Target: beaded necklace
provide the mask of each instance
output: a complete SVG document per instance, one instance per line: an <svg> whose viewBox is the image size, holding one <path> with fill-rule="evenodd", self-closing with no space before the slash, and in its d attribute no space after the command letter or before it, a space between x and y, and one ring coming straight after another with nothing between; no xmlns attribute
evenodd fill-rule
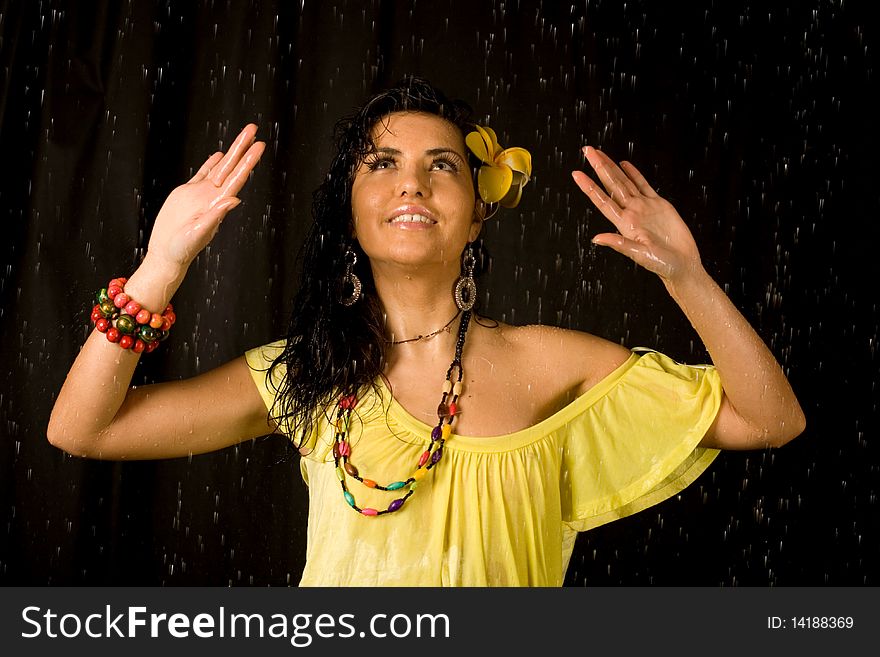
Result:
<svg viewBox="0 0 880 657"><path fill-rule="evenodd" d="M454 359L448 368L442 390L442 397L437 409L438 421L431 434L431 443L419 458L417 467L413 474L406 479L382 485L373 480L361 476L357 467L350 461L351 445L348 436L350 429L352 412L357 403L356 397L352 394L345 395L338 401L335 425L336 429L333 454L337 478L340 482L344 499L355 511L365 516L379 516L398 511L414 492L420 481L442 459L444 443L452 433L451 426L458 410L457 403L462 391L462 352L471 315L471 311L464 311L460 321ZM386 510L358 507L346 484L346 474L369 488L391 492L401 491L402 496L392 501ZM457 378L453 383L454 372Z"/></svg>

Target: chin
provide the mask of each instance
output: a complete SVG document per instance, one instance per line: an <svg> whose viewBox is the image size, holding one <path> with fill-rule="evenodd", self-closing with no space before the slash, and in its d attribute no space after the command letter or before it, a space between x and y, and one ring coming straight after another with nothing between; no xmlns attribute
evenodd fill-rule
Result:
<svg viewBox="0 0 880 657"><path fill-rule="evenodd" d="M442 254L438 254L437 248L414 248L410 246L403 248L397 248L374 254L371 260L385 264L411 268L428 267L433 268L451 265L450 260L442 258ZM454 257L451 261L457 263L458 258Z"/></svg>

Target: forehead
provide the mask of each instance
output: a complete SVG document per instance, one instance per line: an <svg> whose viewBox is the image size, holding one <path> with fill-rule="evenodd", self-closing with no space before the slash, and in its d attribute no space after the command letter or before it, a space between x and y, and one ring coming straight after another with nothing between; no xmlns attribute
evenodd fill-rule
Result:
<svg viewBox="0 0 880 657"><path fill-rule="evenodd" d="M371 134L374 144L378 147L394 147L401 150L408 145L414 149L424 148L424 150L441 146L451 148L460 152L464 152L464 138L459 128L450 122L436 115L420 112L395 112L381 118L374 126Z"/></svg>

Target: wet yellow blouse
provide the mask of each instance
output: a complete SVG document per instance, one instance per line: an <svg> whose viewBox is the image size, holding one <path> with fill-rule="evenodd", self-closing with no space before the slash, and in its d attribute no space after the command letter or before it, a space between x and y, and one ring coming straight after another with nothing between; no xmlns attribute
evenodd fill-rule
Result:
<svg viewBox="0 0 880 657"><path fill-rule="evenodd" d="M308 555L300 586L561 586L577 533L632 514L673 496L695 480L712 462L719 451L697 447L718 411L723 396L719 376L712 365L684 366L658 352L637 353L582 396L542 422L516 433L491 437L450 436L440 465L430 471L400 511L373 518L360 515L344 501L332 458L333 428L323 416L314 439L314 452L301 459L301 473L309 488ZM431 428L408 414L381 384L380 392L360 401L352 428L352 460L363 476L385 484L410 477L430 439ZM278 375L268 382L266 369L283 346L283 340L247 351L246 360L268 409L273 403ZM385 509L400 493L370 489L348 477L347 483L359 506Z"/></svg>

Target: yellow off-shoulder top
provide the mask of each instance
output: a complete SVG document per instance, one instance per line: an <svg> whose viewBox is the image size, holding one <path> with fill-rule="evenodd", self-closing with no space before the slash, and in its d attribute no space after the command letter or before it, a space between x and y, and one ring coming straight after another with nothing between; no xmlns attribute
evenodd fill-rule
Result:
<svg viewBox="0 0 880 657"><path fill-rule="evenodd" d="M344 501L332 456L334 429L328 417L322 416L311 439L314 450L300 461L301 473L310 491L306 564L299 586L562 586L577 533L645 509L680 492L706 470L719 451L697 447L720 407L722 391L719 375L712 365L683 365L656 351L640 350L583 395L540 423L512 434L488 437L451 436L445 445L443 461L426 475L400 511L373 518L358 514ZM387 387L380 383L379 392L359 401L351 429L352 459L363 475L383 484L408 479L429 442L432 428L414 418L394 400ZM246 359L267 409L272 406L283 370L276 368L268 381L267 368L285 345L283 340L247 351ZM371 489L350 478L347 483L359 506L383 509L400 494Z"/></svg>

